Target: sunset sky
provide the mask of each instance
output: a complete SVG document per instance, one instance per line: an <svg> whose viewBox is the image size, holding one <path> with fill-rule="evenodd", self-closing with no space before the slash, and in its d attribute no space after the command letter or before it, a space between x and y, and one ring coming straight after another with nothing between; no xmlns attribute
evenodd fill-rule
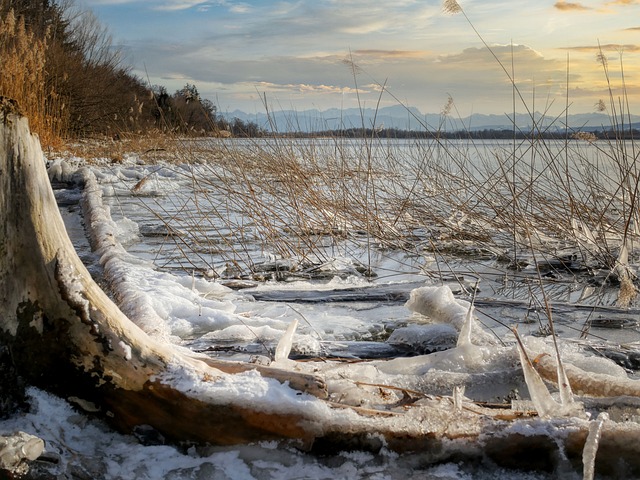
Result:
<svg viewBox="0 0 640 480"><path fill-rule="evenodd" d="M392 2L359 0L302 0L280 1L250 0L84 0L84 4L108 27L116 44L121 46L134 73L153 84L164 84L171 93L188 82L196 85L202 96L210 99L225 113L238 108L249 113L264 112L264 97L270 109L319 109L355 107L359 104L368 107L395 105L401 102L418 108L424 113L440 113L451 96L456 114L463 117L472 113L503 113L513 111L512 90L508 76L482 41L486 43L510 73L513 67L515 82L528 107L517 105L519 113L531 109L558 114L565 108L568 78L570 113L592 112L600 98L609 104L610 97L602 64L598 59L599 44L607 60L610 83L616 99L622 92L621 64L632 113L640 114L640 0L529 1L517 0L459 0L465 15L444 13L441 0L396 0ZM380 96L381 84L389 91Z"/></svg>

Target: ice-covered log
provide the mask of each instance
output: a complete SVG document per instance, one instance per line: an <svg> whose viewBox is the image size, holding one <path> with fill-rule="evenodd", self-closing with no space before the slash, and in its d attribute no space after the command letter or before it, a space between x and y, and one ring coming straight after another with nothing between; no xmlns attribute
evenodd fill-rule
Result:
<svg viewBox="0 0 640 480"><path fill-rule="evenodd" d="M120 430L130 431L138 425L149 425L168 439L202 441L223 444L271 438L310 438L313 434L299 424L306 416L303 408L295 402L296 392L287 387L281 387L291 393L290 410L268 408L270 390L276 389L281 385L265 378L263 397L255 394L245 402L239 394L236 402L203 396L194 400L193 389L181 384L176 372L183 372L196 383L226 384L227 391L235 387L228 377L242 379L242 375L231 375L222 371L227 368L232 372L249 371L253 366L201 360L185 354L169 345L152 339L130 321L95 283L77 255L67 234L50 185L38 139L30 133L27 120L5 107L0 125L0 343L9 348L18 373L30 383L69 399L86 410L99 412ZM322 395L322 381L312 376L260 367L264 377L274 377Z"/></svg>
<svg viewBox="0 0 640 480"><path fill-rule="evenodd" d="M598 397L610 397L625 396L640 397L640 381L600 373L588 372L570 364L565 364L565 369L567 377L574 391L582 395ZM534 362L535 367L539 374L548 381L552 382L557 384L557 364L555 359L548 355L544 354L537 357Z"/></svg>
<svg viewBox="0 0 640 480"><path fill-rule="evenodd" d="M382 402L361 408L339 405L308 394L309 390L323 396L323 382L313 375L199 358L171 345L155 340L130 321L92 279L71 245L51 190L38 140L29 133L27 120L5 109L0 122L0 343L9 349L18 374L31 384L52 392L103 418L122 431L140 431L175 442L202 442L229 444L269 439L295 439L320 451L360 448L376 449L385 445L397 451L420 451L421 462L457 461L489 458L502 465L527 463L545 466L560 462L580 462L590 424L582 419L538 419L510 409L488 409L459 398L456 406L447 397L415 396L399 387L392 396L384 386L371 387L371 397L378 396ZM625 462L626 472L640 473L640 448L634 440L640 436L640 424L604 422L595 470L608 464L613 468ZM345 376L343 380L358 385L358 380ZM288 387L295 384L301 391Z"/></svg>

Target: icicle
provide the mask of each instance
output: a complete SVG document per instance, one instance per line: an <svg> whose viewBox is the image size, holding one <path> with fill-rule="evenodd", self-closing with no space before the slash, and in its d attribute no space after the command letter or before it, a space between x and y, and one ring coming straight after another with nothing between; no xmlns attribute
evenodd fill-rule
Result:
<svg viewBox="0 0 640 480"><path fill-rule="evenodd" d="M560 357L559 353L557 353L557 364L558 386L560 395L561 403L564 407L569 407L574 404L574 399L572 389Z"/></svg>
<svg viewBox="0 0 640 480"><path fill-rule="evenodd" d="M571 225L574 236L578 236L579 230L578 221L574 218L572 218L571 221Z"/></svg>
<svg viewBox="0 0 640 480"><path fill-rule="evenodd" d="M465 390L465 385L458 385L453 388L453 401L454 411L458 412L462 411L463 398Z"/></svg>
<svg viewBox="0 0 640 480"><path fill-rule="evenodd" d="M581 221L576 219L572 219L571 222L573 233L576 238L581 238L586 241L587 245L597 246L597 243L592 231Z"/></svg>
<svg viewBox="0 0 640 480"><path fill-rule="evenodd" d="M608 420L610 416L605 412L601 412L596 420L590 422L589 431L583 450L582 461L583 459L583 480L594 480L595 461L597 452L602 429L604 422Z"/></svg>
<svg viewBox="0 0 640 480"><path fill-rule="evenodd" d="M534 406L540 417L549 417L562 411L562 406L554 400L540 376L533 366L526 352L523 344L515 328L512 330L516 338L517 342L518 351L526 383Z"/></svg>
<svg viewBox="0 0 640 480"><path fill-rule="evenodd" d="M628 264L628 249L626 243L621 247L617 261L621 264L625 266L629 265Z"/></svg>
<svg viewBox="0 0 640 480"><path fill-rule="evenodd" d="M473 298L471 303L470 303L466 313L464 322L461 327L456 346L457 347L450 352L456 352L462 356L465 364L468 368L471 368L482 363L483 359L483 353L481 348L472 343L472 334L474 323L473 311L474 313Z"/></svg>
<svg viewBox="0 0 640 480"><path fill-rule="evenodd" d="M465 321L462 326L459 334L456 347L460 347L470 345L472 345L471 336L473 325L473 312L474 310L473 303L471 303L468 309L466 314Z"/></svg>
<svg viewBox="0 0 640 480"><path fill-rule="evenodd" d="M580 224L582 225L583 232L587 240L587 241L593 245L597 245L597 242L594 236L592 231L589 229L587 227L584 223Z"/></svg>
<svg viewBox="0 0 640 480"><path fill-rule="evenodd" d="M293 340L293 336L298 325L298 320L294 319L290 324L282 337L278 343L276 348L274 360L277 361L287 360L291 350Z"/></svg>
<svg viewBox="0 0 640 480"><path fill-rule="evenodd" d="M553 339L553 343L556 355L557 365L557 383L560 395L561 404L564 408L564 413L574 410L576 406L574 402L573 393L563 364L558 345L558 340L553 327L553 320L550 311L549 313L549 323L552 328Z"/></svg>
<svg viewBox="0 0 640 480"><path fill-rule="evenodd" d="M560 395L561 405L565 408L565 412L575 408L573 392L564 367L561 357L557 342L557 338L554 332L554 345L557 363L557 383ZM551 317L549 321L552 321Z"/></svg>

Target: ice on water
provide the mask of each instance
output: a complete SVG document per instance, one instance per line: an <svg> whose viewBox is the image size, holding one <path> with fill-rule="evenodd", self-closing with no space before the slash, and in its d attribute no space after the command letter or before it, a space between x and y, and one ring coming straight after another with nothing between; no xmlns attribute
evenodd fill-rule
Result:
<svg viewBox="0 0 640 480"><path fill-rule="evenodd" d="M215 281L157 271L151 262L132 255L123 247L139 239L140 231L135 219L112 220L108 206L97 203L88 221L104 273L126 313L149 334L177 344L205 345L259 339L272 349L261 353L283 364L292 349L322 354L322 342L355 339L369 327L359 312L338 306L333 310L312 305L295 307L252 300L250 293L234 292ZM47 451L60 455L62 469L67 459L82 457L88 463L95 462L105 478L180 478L348 478L406 478L418 472L425 478L548 478L543 474L511 474L496 467L473 473L462 465L420 466L419 456L400 456L384 449L376 458L367 453L343 453L330 458L317 458L273 443L183 452L168 446L143 446L136 439L111 433L104 426L72 411L66 402L32 388L30 394L35 408L31 413L0 423L2 430L21 429L44 437ZM424 354L350 365L320 362L300 367L325 374L334 398L352 405L376 405L377 395L354 385L354 381L393 385L419 390L427 385L438 393L452 395L459 405L464 395L494 400L517 389L527 395L519 364L527 364L512 335L499 340L476 321L472 304L456 298L449 287L428 285L413 290L404 309L404 325L393 332L387 342ZM271 379L249 372L205 383L191 372L177 368L160 380L177 385L190 395L231 401L240 397L258 409L291 412L301 409L321 416L327 414L327 407L313 396L301 395ZM131 195L132 186L138 185L138 194L150 196L179 189L179 175L174 169L155 167L119 167L107 169L94 168L98 188L106 195ZM586 355L575 343L566 343L560 345L563 360L588 371L626 378L625 370L606 359ZM550 414L559 405L542 380L531 379L532 372L524 368L530 394L541 415ZM531 355L554 352L548 340L528 336L523 341ZM52 178L69 179L73 171L59 161L50 168ZM324 288L348 287L343 279L336 279ZM289 285L272 283L258 287L270 289L293 288ZM319 288L317 284L300 281L296 288ZM592 445L596 445L598 432L594 429Z"/></svg>

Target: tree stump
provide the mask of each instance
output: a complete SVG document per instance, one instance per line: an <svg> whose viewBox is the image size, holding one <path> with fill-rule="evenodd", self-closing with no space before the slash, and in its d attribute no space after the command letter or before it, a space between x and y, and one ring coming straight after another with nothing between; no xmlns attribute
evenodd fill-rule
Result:
<svg viewBox="0 0 640 480"><path fill-rule="evenodd" d="M190 394L175 386L171 379L184 374L196 382L216 384L231 375L221 370L246 371L251 367L212 361L207 362L185 354L169 345L154 341L128 319L95 283L77 255L67 234L50 185L38 139L30 133L27 119L19 115L13 103L3 100L0 127L0 296L0 344L9 349L14 369L28 383L68 399L88 411L96 412L120 430L128 432L141 425L149 426L169 440L227 444L268 439L294 438L311 439L315 434L301 424L304 413L275 412L267 406L245 405L241 396L234 402ZM321 380L262 367L263 376L290 379L300 387L308 384L310 390L322 390Z"/></svg>

